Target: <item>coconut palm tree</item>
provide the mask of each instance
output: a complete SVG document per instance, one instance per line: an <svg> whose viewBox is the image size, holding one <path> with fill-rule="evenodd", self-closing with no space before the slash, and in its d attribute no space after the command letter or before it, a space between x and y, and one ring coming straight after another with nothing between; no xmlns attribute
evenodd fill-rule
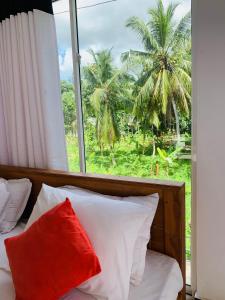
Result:
<svg viewBox="0 0 225 300"><path fill-rule="evenodd" d="M112 63L112 59L111 50L104 50L96 53L92 50L88 50L93 59L93 63L83 68L84 77L88 83L91 87L92 93L90 97L90 103L96 118L96 134L97 140L101 149L104 145L108 145L112 148L120 136L118 126L118 121L116 118L116 111L117 111L120 94L119 81L119 71L114 68Z"/></svg>
<svg viewBox="0 0 225 300"><path fill-rule="evenodd" d="M134 108L134 112L136 116L142 123L152 125L159 126L160 116L168 117L169 111L173 112L173 117L176 122L176 131L178 143L180 139L179 112L189 114L191 99L191 49L190 32L191 28L190 21L190 12L185 15L179 22L176 22L175 15L175 11L178 5L172 3L165 7L162 0L158 0L156 7L148 10L149 19L146 23L138 17L132 17L128 19L126 26L134 31L139 37L143 47L143 51L137 50L130 50L122 55L122 60L129 66L130 70L139 70L139 74L136 86L136 99Z"/></svg>

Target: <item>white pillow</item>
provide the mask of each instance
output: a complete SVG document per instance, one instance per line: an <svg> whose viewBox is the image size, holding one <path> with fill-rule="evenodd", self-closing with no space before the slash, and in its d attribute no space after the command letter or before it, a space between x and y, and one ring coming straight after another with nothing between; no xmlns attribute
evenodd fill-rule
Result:
<svg viewBox="0 0 225 300"><path fill-rule="evenodd" d="M3 211L0 214L0 232L2 233L6 233L10 231L15 227L23 212L27 203L31 190L32 185L29 179L24 179L6 180L2 178L0 178L0 183L6 184L5 185L5 186L9 195L8 199Z"/></svg>
<svg viewBox="0 0 225 300"><path fill-rule="evenodd" d="M8 262L8 257L6 253L6 249L4 244L4 240L11 237L15 236L23 232L25 227L25 224L20 222L19 225L18 225L11 231L10 232L0 236L0 270L2 269L8 272L10 272L9 261Z"/></svg>
<svg viewBox="0 0 225 300"><path fill-rule="evenodd" d="M131 276L130 281L133 285L137 286L141 283L144 273L146 256L147 248L150 238L150 230L156 211L158 204L159 198L159 194L154 194L147 196L140 196L120 197L100 194L92 191L72 186L66 186L62 188L72 192L78 196L95 196L113 199L116 200L131 202L142 205L150 209L148 218L146 220L143 225L140 229L138 233L138 237L135 244Z"/></svg>
<svg viewBox="0 0 225 300"><path fill-rule="evenodd" d="M127 300L129 291L129 284L133 259L133 254L135 242L139 231L141 227L148 217L151 209L129 202L115 201L98 197L78 197L68 191L43 185L43 186L26 227L27 228L44 213L59 203L65 200L66 196L70 199L73 207L88 235L92 243L101 264L102 272L98 275L81 285L79 289L88 294L92 295L98 299L117 300Z"/></svg>
<svg viewBox="0 0 225 300"><path fill-rule="evenodd" d="M7 203L9 196L9 192L7 190L5 183L0 182L0 218L1 216L1 215L3 212Z"/></svg>

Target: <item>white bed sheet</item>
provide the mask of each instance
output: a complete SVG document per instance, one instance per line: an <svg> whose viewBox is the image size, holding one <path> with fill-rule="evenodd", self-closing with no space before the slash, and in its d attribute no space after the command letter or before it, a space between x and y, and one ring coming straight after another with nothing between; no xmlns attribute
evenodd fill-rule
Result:
<svg viewBox="0 0 225 300"><path fill-rule="evenodd" d="M156 252L148 250L146 258L146 264L144 278L141 284L137 288L131 285L130 290L129 300L176 300L177 296L183 285L183 281L180 269L178 263L174 259ZM9 300L15 300L15 294L10 271L8 271L8 263L4 247L4 239L10 236L16 235L23 231L24 225L19 224L11 233L4 235L0 235L0 299ZM79 291L77 290L64 296L61 300L94 300L94 298Z"/></svg>

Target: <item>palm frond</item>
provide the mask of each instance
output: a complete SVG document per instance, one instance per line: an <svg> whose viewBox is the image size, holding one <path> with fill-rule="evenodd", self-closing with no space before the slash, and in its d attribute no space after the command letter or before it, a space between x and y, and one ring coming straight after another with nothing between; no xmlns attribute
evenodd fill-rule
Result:
<svg viewBox="0 0 225 300"><path fill-rule="evenodd" d="M128 72L130 71L135 74L137 75L141 73L145 67L146 66L148 65L148 69L151 69L152 67L153 62L151 58L151 55L147 52L141 51L129 50L121 55L121 60L123 63L122 68L124 72Z"/></svg>
<svg viewBox="0 0 225 300"><path fill-rule="evenodd" d="M120 76L125 73L123 69L123 68L120 69L115 71L115 72L111 78L106 82L106 88L110 88L111 85L115 83L115 81L117 81L119 77Z"/></svg>
<svg viewBox="0 0 225 300"><path fill-rule="evenodd" d="M161 81L162 77L162 73L160 70L159 72L156 76L156 78L155 82L156 82L154 87L153 96L155 98L159 98L160 93Z"/></svg>
<svg viewBox="0 0 225 300"><path fill-rule="evenodd" d="M176 101L176 102L179 106L179 107L183 109L188 116L189 114L188 97L188 92L182 83L179 79L176 74L173 74L173 88Z"/></svg>
<svg viewBox="0 0 225 300"><path fill-rule="evenodd" d="M107 94L104 88L96 88L90 98L90 102L94 110L95 115L98 116L100 114L101 110L102 103L106 100L107 96Z"/></svg>
<svg viewBox="0 0 225 300"><path fill-rule="evenodd" d="M157 42L151 33L148 27L145 23L144 21L137 17L132 17L128 19L126 23L126 26L130 28L138 34L141 39L144 46L145 50L150 51L154 51L158 49L158 44Z"/></svg>
<svg viewBox="0 0 225 300"><path fill-rule="evenodd" d="M177 75L177 76L182 82L186 89L189 95L191 93L192 85L192 80L190 75L182 68L180 68L178 67L176 71Z"/></svg>
<svg viewBox="0 0 225 300"><path fill-rule="evenodd" d="M161 88L161 96L162 106L162 110L163 114L166 114L168 102L168 98L170 93L170 87L168 75L167 71L164 69L162 73Z"/></svg>
<svg viewBox="0 0 225 300"><path fill-rule="evenodd" d="M164 50L167 44L173 31L173 24L172 20L174 16L175 9L177 8L177 4L170 3L166 10L165 8L162 1L163 0L158 0L156 8L152 8L148 11L150 18L150 20L148 24L150 28L152 34L157 41L159 46Z"/></svg>
<svg viewBox="0 0 225 300"><path fill-rule="evenodd" d="M172 22L174 17L175 11L179 5L179 3L171 3L173 2L169 3L169 4L166 11L166 19L168 23Z"/></svg>
<svg viewBox="0 0 225 300"><path fill-rule="evenodd" d="M189 11L186 15L182 17L182 18L178 24L174 32L173 39L177 41L178 40L183 39L190 35L191 25L191 12Z"/></svg>
<svg viewBox="0 0 225 300"><path fill-rule="evenodd" d="M130 58L136 57L137 58L142 58L144 59L149 58L150 54L147 52L134 50L130 50L128 51L127 51L123 53L122 52L121 58L122 62L124 62L128 60Z"/></svg>
<svg viewBox="0 0 225 300"><path fill-rule="evenodd" d="M160 125L160 122L158 112L157 114L156 110L152 110L154 111L151 111L149 119L149 123L153 125L158 129Z"/></svg>
<svg viewBox="0 0 225 300"><path fill-rule="evenodd" d="M96 65L91 64L89 65L84 67L83 70L85 79L87 79L89 83L93 86L98 86L102 84L101 79L100 77L99 79L99 75L97 71Z"/></svg>
<svg viewBox="0 0 225 300"><path fill-rule="evenodd" d="M107 144L112 145L119 139L119 132L116 121L115 120L115 116L113 112L107 104L104 109L104 110L101 122L101 126L100 130L103 143Z"/></svg>
<svg viewBox="0 0 225 300"><path fill-rule="evenodd" d="M141 106L141 103L147 99L150 99L152 97L152 93L154 85L153 79L150 75L146 81L144 85L140 88L140 90L136 99L136 104L137 102L138 106Z"/></svg>
<svg viewBox="0 0 225 300"><path fill-rule="evenodd" d="M93 49L89 48L87 51L92 57L96 65L98 63L97 60L95 52L94 53Z"/></svg>

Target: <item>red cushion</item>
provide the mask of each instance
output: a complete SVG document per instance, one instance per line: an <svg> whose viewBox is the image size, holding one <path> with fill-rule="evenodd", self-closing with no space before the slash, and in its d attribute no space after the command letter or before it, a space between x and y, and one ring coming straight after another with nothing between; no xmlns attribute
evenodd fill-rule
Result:
<svg viewBox="0 0 225 300"><path fill-rule="evenodd" d="M5 244L9 261L16 293L16 300L57 300L71 289L75 287L101 271L99 261L86 234L79 221L71 205L70 201L67 198L66 201L58 205L40 217L28 230L17 236L5 240Z"/></svg>

